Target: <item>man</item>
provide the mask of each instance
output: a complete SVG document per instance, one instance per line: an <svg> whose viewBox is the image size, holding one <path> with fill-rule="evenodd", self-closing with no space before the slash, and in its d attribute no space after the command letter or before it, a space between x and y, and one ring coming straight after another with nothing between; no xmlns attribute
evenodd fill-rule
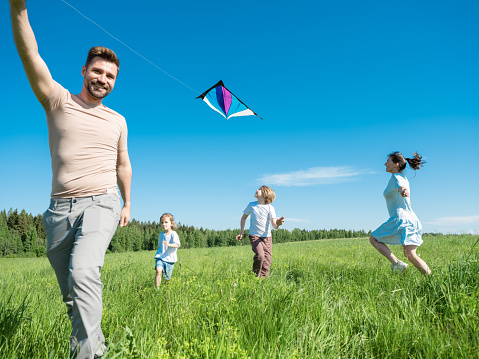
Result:
<svg viewBox="0 0 479 359"><path fill-rule="evenodd" d="M127 130L125 118L102 104L103 98L109 94L114 87L119 69L119 61L114 52L104 47L94 47L89 51L86 63L81 70L84 80L80 94L74 96L52 79L52 75L39 53L34 34L29 22L26 7L26 0L10 0L10 7L14 40L32 89L34 93L46 112L52 165L52 189L50 206L43 218L47 236L47 255L56 275L72 326L71 343L71 357L88 358L101 357L105 348L103 334L101 330L102 302L102 284L100 280L100 273L106 251L119 222L120 226L126 226L130 217L130 192L132 171L127 149ZM116 184L120 189L124 204L122 210Z"/></svg>

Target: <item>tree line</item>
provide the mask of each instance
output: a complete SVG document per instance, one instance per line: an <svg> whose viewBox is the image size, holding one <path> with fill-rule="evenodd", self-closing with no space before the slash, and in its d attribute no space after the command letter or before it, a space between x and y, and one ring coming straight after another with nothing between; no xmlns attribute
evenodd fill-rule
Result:
<svg viewBox="0 0 479 359"><path fill-rule="evenodd" d="M42 214L34 216L24 210L20 211L11 209L7 212L6 210L0 211L0 257L22 257L45 256L47 243ZM127 227L118 227L107 250L114 252L120 252L150 250L157 250L159 234L163 231L159 223L149 221L145 222L132 219ZM239 233L239 229L213 230L184 225L179 222L177 230L183 249L241 245L235 238ZM368 236L370 232L340 229L305 230L297 228L291 231L282 228L272 231L273 243L279 243L340 238L355 238ZM248 229L243 238L248 238Z"/></svg>

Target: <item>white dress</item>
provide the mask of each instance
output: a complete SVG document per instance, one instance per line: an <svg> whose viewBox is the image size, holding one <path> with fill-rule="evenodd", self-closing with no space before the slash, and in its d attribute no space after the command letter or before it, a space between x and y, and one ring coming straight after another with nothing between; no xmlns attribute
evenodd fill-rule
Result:
<svg viewBox="0 0 479 359"><path fill-rule="evenodd" d="M384 196L386 200L390 218L371 234L374 237L380 242L393 245L414 245L418 246L422 244L422 227L420 222L411 207L410 201L410 197L402 197L399 191L399 187L406 187L409 191L410 187L407 178L401 173L397 173L392 175L387 187L384 192Z"/></svg>

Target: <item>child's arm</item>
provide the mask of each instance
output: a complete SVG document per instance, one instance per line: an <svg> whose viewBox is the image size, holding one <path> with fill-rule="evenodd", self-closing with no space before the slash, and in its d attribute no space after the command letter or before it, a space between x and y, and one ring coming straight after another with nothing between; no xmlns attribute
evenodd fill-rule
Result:
<svg viewBox="0 0 479 359"><path fill-rule="evenodd" d="M181 246L177 243L168 243L167 241L163 241L163 244L168 247L174 248L178 248Z"/></svg>
<svg viewBox="0 0 479 359"><path fill-rule="evenodd" d="M248 216L249 215L243 214L242 219L241 217L240 228L240 233L236 238L237 240L241 240L244 233L244 228L246 220Z"/></svg>
<svg viewBox="0 0 479 359"><path fill-rule="evenodd" d="M272 227L275 229L279 228L283 223L284 225L284 217L282 217L278 219L272 218L271 221Z"/></svg>

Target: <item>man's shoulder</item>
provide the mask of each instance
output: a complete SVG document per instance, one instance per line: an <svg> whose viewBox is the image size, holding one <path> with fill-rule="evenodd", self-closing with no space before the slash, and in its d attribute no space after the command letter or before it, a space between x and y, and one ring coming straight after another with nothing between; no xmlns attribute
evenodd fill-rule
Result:
<svg viewBox="0 0 479 359"><path fill-rule="evenodd" d="M125 122L127 122L126 121L125 117L116 111L107 106L103 105L103 110L107 112L110 115L119 119L120 121Z"/></svg>
<svg viewBox="0 0 479 359"><path fill-rule="evenodd" d="M52 91L49 96L44 99L44 100L40 102L44 109L48 112L56 108L61 106L65 103L71 100L72 94L59 83L53 79L54 86Z"/></svg>

